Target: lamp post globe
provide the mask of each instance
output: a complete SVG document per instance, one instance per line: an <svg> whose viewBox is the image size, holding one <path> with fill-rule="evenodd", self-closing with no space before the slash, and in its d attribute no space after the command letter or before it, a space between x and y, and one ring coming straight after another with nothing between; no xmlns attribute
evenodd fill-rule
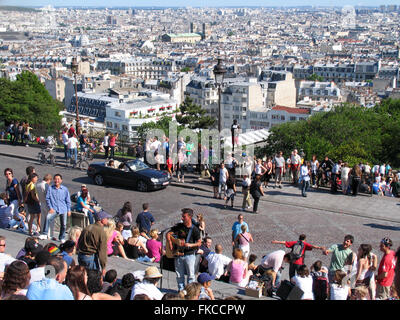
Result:
<svg viewBox="0 0 400 320"><path fill-rule="evenodd" d="M223 65L221 57L216 60L218 61L213 70L215 78L215 81L217 85L218 89L218 131L221 132L222 128L221 123L222 125L221 112L221 89L223 82L225 73L227 72L226 67Z"/></svg>

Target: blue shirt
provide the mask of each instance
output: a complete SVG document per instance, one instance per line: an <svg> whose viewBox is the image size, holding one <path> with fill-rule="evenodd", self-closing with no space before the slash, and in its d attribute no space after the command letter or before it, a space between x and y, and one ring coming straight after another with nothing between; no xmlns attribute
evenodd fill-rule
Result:
<svg viewBox="0 0 400 320"><path fill-rule="evenodd" d="M247 229L246 231L249 232L249 228L247 223L245 222L240 223L237 221L233 224L232 229L233 233L234 232L233 236L233 240L235 240L236 237L242 232L241 229L242 224L244 224L245 225Z"/></svg>
<svg viewBox="0 0 400 320"><path fill-rule="evenodd" d="M73 261L73 258L70 256L69 256L67 252L63 251L61 254L62 257L67 264L68 267L68 269Z"/></svg>
<svg viewBox="0 0 400 320"><path fill-rule="evenodd" d="M81 212L84 208L81 203L82 201L83 203L83 204L87 206L88 205L87 200L87 198L83 199L82 197L78 197L77 202L77 211Z"/></svg>
<svg viewBox="0 0 400 320"><path fill-rule="evenodd" d="M48 190L46 196L46 200L49 210L52 209L56 212L60 214L64 214L70 211L71 209L71 204L70 195L68 190L65 186L61 185L59 189L56 188L54 184L48 188Z"/></svg>
<svg viewBox="0 0 400 320"><path fill-rule="evenodd" d="M26 296L29 300L75 300L72 293L68 286L60 284L54 279L45 279L43 280L34 282L29 285L28 290Z"/></svg>
<svg viewBox="0 0 400 320"><path fill-rule="evenodd" d="M151 213L147 212L142 212L137 216L136 223L138 224L140 231L144 230L147 232L149 232L151 228L151 223L155 221L155 220Z"/></svg>
<svg viewBox="0 0 400 320"><path fill-rule="evenodd" d="M15 187L14 187L16 184L18 189L18 180L15 178L14 177L10 185L6 187L6 192L8 193L9 199L10 202L16 200L18 200L17 192Z"/></svg>

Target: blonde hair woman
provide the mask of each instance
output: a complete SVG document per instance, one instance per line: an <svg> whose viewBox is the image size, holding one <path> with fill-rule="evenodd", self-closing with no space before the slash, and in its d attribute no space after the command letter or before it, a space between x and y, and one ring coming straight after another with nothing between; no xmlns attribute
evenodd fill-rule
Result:
<svg viewBox="0 0 400 320"><path fill-rule="evenodd" d="M146 242L146 246L148 251L147 256L152 259L153 262L159 262L163 253L162 246L161 242L157 240L158 238L158 229L153 229L150 231L150 235L151 239Z"/></svg>
<svg viewBox="0 0 400 320"><path fill-rule="evenodd" d="M148 252L147 248L139 238L140 234L140 232L139 228L133 226L132 231L132 236L125 241L125 243L124 248L127 255L130 259L137 259L140 261L144 261L149 262L152 260L146 256L145 258L142 256L148 253Z"/></svg>
<svg viewBox="0 0 400 320"><path fill-rule="evenodd" d="M78 241L82 231L82 228L78 226L72 226L70 230L68 235L69 239L75 242L75 247L73 253L74 254L76 254L78 243Z"/></svg>
<svg viewBox="0 0 400 320"><path fill-rule="evenodd" d="M126 255L123 246L124 240L120 233L116 230L116 225L114 220L113 219L109 219L107 224L104 229L105 232L107 236L108 241L107 242L107 252L108 256L116 255L120 255L125 259L129 259Z"/></svg>

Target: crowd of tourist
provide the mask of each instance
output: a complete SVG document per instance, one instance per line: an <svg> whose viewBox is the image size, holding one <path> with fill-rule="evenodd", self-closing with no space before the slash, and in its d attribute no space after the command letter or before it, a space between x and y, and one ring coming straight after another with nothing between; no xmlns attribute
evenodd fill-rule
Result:
<svg viewBox="0 0 400 320"><path fill-rule="evenodd" d="M356 251L352 250L354 236L346 235L343 242L328 247L306 243L306 235L300 235L298 240L288 241L275 240L271 243L283 245L291 251L278 250L266 253L256 265L257 256L251 253L251 244L255 241L241 213L232 227L232 247L224 249L219 242L212 249L212 238L207 235L205 219L201 213L195 214L191 208L182 208L181 222L171 227L165 235L165 245L163 245L163 232L154 227L155 221L148 203L142 204L143 211L134 218L131 202L125 202L114 216L97 207L86 185L82 185L76 198L76 206L71 201L71 195L60 174L51 175L46 174L40 182L34 167L28 166L24 179L16 180L12 168L5 169L6 189L0 196L0 228L10 229L29 234L25 244L15 258L6 254L6 237L0 236L0 253L1 299L72 299L77 300L160 299L216 299L211 288L213 280L228 282L243 288L253 281L261 281L268 288L270 296L276 296L282 282L282 271L285 264L289 264L289 281L303 291L302 300L345 300L349 299L374 300L398 299L395 280L396 260L400 253L392 250L393 244L390 239L384 237L378 246L383 255L378 267L377 255L372 252L373 244L360 244ZM378 194L399 196L399 176L387 165L370 167L368 163L350 168L341 161L335 163L326 157L320 164L314 155L310 161L304 161L295 150L286 161L281 153L265 159L248 159L240 167L232 156L210 171L208 166L202 166L203 176L209 176L214 190L214 197L225 200L225 206L233 206L237 188L237 176L241 176L243 196L242 211L253 207L253 212L257 214L259 200L269 188L283 188L282 181L286 174L293 184L301 184L302 195L306 197L308 188L329 185L333 194L341 188L343 193L356 195L364 182L375 191L379 183ZM141 261L154 264L145 270L126 274L119 278L115 269L107 270L107 259L111 256L119 256L124 259ZM176 273L177 285L177 294L163 294L157 287L162 275L157 265L162 269L169 264ZM82 211L88 218L89 224L86 228L72 227L67 230L67 219L72 210ZM321 250L322 254L331 256L330 266L323 266L320 259L307 266L305 259L306 252L314 249ZM58 238L54 236L54 219L60 219ZM184 174L178 163L178 178L184 183ZM38 240L51 240L44 247ZM181 151L188 155L181 140ZM232 257L225 255L224 251L232 252ZM271 187L271 178L276 181ZM59 240L60 245L51 242ZM48 274L45 270L54 270Z"/></svg>

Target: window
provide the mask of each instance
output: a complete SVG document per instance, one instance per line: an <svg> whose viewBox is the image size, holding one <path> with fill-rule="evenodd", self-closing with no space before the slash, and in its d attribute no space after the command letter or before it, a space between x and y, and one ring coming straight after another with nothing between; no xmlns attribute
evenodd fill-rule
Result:
<svg viewBox="0 0 400 320"><path fill-rule="evenodd" d="M113 127L113 123L112 122L108 122L106 123L107 127L112 128Z"/></svg>
<svg viewBox="0 0 400 320"><path fill-rule="evenodd" d="M290 119L290 121L296 121L296 117L295 116L291 116Z"/></svg>
<svg viewBox="0 0 400 320"><path fill-rule="evenodd" d="M122 125L122 130L127 131L128 131L128 126L126 125Z"/></svg>
<svg viewBox="0 0 400 320"><path fill-rule="evenodd" d="M121 117L121 113L117 111L115 113L116 118L117 117Z"/></svg>
<svg viewBox="0 0 400 320"><path fill-rule="evenodd" d="M119 129L119 124L118 123L114 123L114 129Z"/></svg>
<svg viewBox="0 0 400 320"><path fill-rule="evenodd" d="M271 119L276 120L280 119L279 118L279 115L275 115L273 114L271 118Z"/></svg>
<svg viewBox="0 0 400 320"><path fill-rule="evenodd" d="M285 120L285 116L283 114L281 117L281 120Z"/></svg>

